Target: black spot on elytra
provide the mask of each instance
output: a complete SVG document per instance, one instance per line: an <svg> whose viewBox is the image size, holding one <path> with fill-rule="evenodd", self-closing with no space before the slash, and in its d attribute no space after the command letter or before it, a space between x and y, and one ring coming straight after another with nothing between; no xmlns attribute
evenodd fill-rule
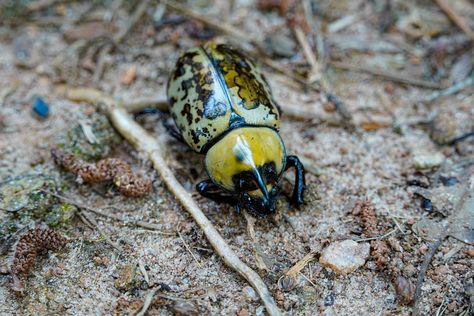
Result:
<svg viewBox="0 0 474 316"><path fill-rule="evenodd" d="M188 103L187 102L184 106L182 112L181 110L181 115L185 117L188 123L188 125L191 125L192 123L193 116L191 112L191 105Z"/></svg>

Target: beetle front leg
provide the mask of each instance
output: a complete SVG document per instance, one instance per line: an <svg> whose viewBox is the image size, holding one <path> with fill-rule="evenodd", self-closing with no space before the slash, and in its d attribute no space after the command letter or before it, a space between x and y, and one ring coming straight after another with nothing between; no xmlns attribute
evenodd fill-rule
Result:
<svg viewBox="0 0 474 316"><path fill-rule="evenodd" d="M305 172L304 167L297 156L287 156L286 163L285 171L291 167L295 167L295 181L294 188L291 200L293 204L297 206L301 205L304 201L303 199L304 191L306 187L305 180Z"/></svg>
<svg viewBox="0 0 474 316"><path fill-rule="evenodd" d="M210 179L199 182L196 186L197 191L203 196L212 200L218 203L226 203L235 206L237 203L237 199L232 194L225 192L213 182Z"/></svg>

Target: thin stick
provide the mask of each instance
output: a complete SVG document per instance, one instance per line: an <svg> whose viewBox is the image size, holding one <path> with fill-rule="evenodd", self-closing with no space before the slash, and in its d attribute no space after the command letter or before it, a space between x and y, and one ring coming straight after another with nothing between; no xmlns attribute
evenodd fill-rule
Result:
<svg viewBox="0 0 474 316"><path fill-rule="evenodd" d="M426 272L434 255L444 239L447 235L443 235L436 241L430 245L429 250L424 259L417 277L416 287L415 291L414 300L413 315L417 316L421 315L419 309L419 303L421 295L421 287L423 283Z"/></svg>
<svg viewBox="0 0 474 316"><path fill-rule="evenodd" d="M141 2L133 13L128 20L124 27L120 29L118 33L113 36L113 43L116 45L120 43L125 39L127 35L140 20L145 13L148 6L148 0ZM100 51L99 55L99 59L98 66L94 74L93 78L93 82L98 82L101 78L103 74L105 65L105 56L111 52L115 45L108 44Z"/></svg>
<svg viewBox="0 0 474 316"><path fill-rule="evenodd" d="M366 238L356 239L352 239L357 242L361 242L373 240L382 240L396 232L398 229L398 227L394 229L383 235L374 237Z"/></svg>
<svg viewBox="0 0 474 316"><path fill-rule="evenodd" d="M300 27L295 27L294 30L295 36L303 51L303 53L307 61L311 68L310 72L308 75L308 80L311 84L311 82L318 81L321 77L321 70L315 55L311 47L306 38L304 33Z"/></svg>
<svg viewBox="0 0 474 316"><path fill-rule="evenodd" d="M80 215L78 216L81 216L82 215L89 223L93 225L94 228L98 230L107 243L117 250L121 252L124 250L119 246L119 245L112 241L109 237L99 226L95 219L86 212L88 211L84 211L83 209L83 211L79 213Z"/></svg>
<svg viewBox="0 0 474 316"><path fill-rule="evenodd" d="M195 255L186 242L179 231L179 227L177 227L176 230L177 233L182 242L186 249L191 255L201 269L204 268L199 260Z"/></svg>
<svg viewBox="0 0 474 316"><path fill-rule="evenodd" d="M307 264L316 258L316 253L311 252L307 254L293 266L284 274L279 278L278 283L281 287L283 287L282 283L286 283L289 284L289 288L285 289L287 290L291 290L296 284L296 278L298 274L302 271ZM314 285L309 279L304 276L302 277L304 277L312 284Z"/></svg>
<svg viewBox="0 0 474 316"><path fill-rule="evenodd" d="M245 210L243 210L243 214L247 222L247 229L248 233L251 237L253 250L257 267L259 270L263 270L267 271L269 270L262 257L259 252L256 237L254 225L255 225L256 219L252 216Z"/></svg>
<svg viewBox="0 0 474 316"><path fill-rule="evenodd" d="M115 34L113 38L115 43L120 43L132 29L140 20L143 15L145 14L146 10L148 7L148 0L144 0L146 1L141 1L141 2L133 13L130 17L126 24L119 32Z"/></svg>
<svg viewBox="0 0 474 316"><path fill-rule="evenodd" d="M436 91L429 95L421 101L427 102L430 102L440 97L448 96L456 93L472 85L474 85L474 74L472 75L466 79L442 90Z"/></svg>
<svg viewBox="0 0 474 316"><path fill-rule="evenodd" d="M467 23L464 18L458 15L451 7L449 3L449 1L443 0L434 0L437 4L444 12L448 17L453 22L472 40L470 41L474 41L474 31L470 29L469 25Z"/></svg>
<svg viewBox="0 0 474 316"><path fill-rule="evenodd" d="M150 283L149 277L144 264L142 259L139 259L138 262L138 264L140 271L142 274L147 284L149 285Z"/></svg>
<svg viewBox="0 0 474 316"><path fill-rule="evenodd" d="M139 313L137 313L137 316L144 316L149 308L152 302L155 295L158 291L160 288L160 286L149 291L146 296L145 299L143 306Z"/></svg>
<svg viewBox="0 0 474 316"><path fill-rule="evenodd" d="M251 284L260 296L266 308L267 312L271 315L281 315L280 311L276 305L274 300L265 284L258 274L250 268L243 262L239 258L221 236L196 203L189 192L181 185L175 177L172 170L168 166L163 158L161 147L157 140L146 132L140 125L133 121L127 111L111 97L97 90L93 89L66 89L65 92L66 97L75 96L75 100L79 100L94 103L100 103L104 105L104 110L117 130L138 150L146 153L152 162L155 169L159 174L167 187L186 211L190 214L202 230L210 243L217 253L230 268L237 272ZM82 95L77 92L80 90Z"/></svg>
<svg viewBox="0 0 474 316"><path fill-rule="evenodd" d="M343 62L329 61L328 63L332 66L340 69L358 72L362 72L370 74L375 76L379 76L392 81L431 89L439 89L443 87L440 84L412 78L404 76L400 74L388 72L383 70L371 68L366 66L355 65Z"/></svg>
<svg viewBox="0 0 474 316"><path fill-rule="evenodd" d="M175 235L174 233L161 231L159 226L154 224L142 221L132 220L126 219L114 214L106 213L99 210L86 205L67 197L48 191L43 191L62 200L76 206L77 207L94 213L98 215L116 220L120 221L126 224L130 224L144 228L153 230L157 231L157 233L165 235Z"/></svg>
<svg viewBox="0 0 474 316"><path fill-rule="evenodd" d="M159 110L163 112L168 112L168 104L166 96L159 95L161 96L150 97L141 99L133 100L123 100L122 102L127 111L132 112L139 112L147 108L154 108Z"/></svg>

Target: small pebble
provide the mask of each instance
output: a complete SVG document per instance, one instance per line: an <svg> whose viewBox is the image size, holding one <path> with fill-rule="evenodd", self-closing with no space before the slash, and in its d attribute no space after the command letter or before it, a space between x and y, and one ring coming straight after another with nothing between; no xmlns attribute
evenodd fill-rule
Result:
<svg viewBox="0 0 474 316"><path fill-rule="evenodd" d="M413 160L414 165L416 169L428 169L440 166L443 162L444 162L445 158L443 154L439 152L434 152L436 153L422 153L414 155Z"/></svg>
<svg viewBox="0 0 474 316"><path fill-rule="evenodd" d="M135 81L136 77L136 67L137 66L134 65L130 66L122 73L121 78L121 83L124 85L129 85L133 83Z"/></svg>
<svg viewBox="0 0 474 316"><path fill-rule="evenodd" d="M49 115L49 105L40 97L35 97L34 101L33 102L33 110L40 118L44 119L48 117Z"/></svg>
<svg viewBox="0 0 474 316"><path fill-rule="evenodd" d="M424 244L419 248L419 252L424 255L426 254L428 250L428 246L425 244Z"/></svg>
<svg viewBox="0 0 474 316"><path fill-rule="evenodd" d="M345 274L353 272L364 264L369 255L370 247L369 243L358 243L352 240L346 240L334 242L324 249L319 261L322 265L331 269L338 274Z"/></svg>
<svg viewBox="0 0 474 316"><path fill-rule="evenodd" d="M413 301L415 292L415 287L409 280L402 276L397 276L394 281L394 285L397 295L397 300L402 304L408 305L409 304Z"/></svg>
<svg viewBox="0 0 474 316"><path fill-rule="evenodd" d="M199 312L197 307L193 302L187 301L177 301L173 303L172 309L175 315L186 316L195 316L199 315Z"/></svg>
<svg viewBox="0 0 474 316"><path fill-rule="evenodd" d="M335 297L334 293L332 293L328 295L324 298L324 305L327 306L331 306L333 305L335 301Z"/></svg>
<svg viewBox="0 0 474 316"><path fill-rule="evenodd" d="M425 211L429 212L433 211L433 205L431 201L431 200L424 198L422 198L422 201L421 206Z"/></svg>
<svg viewBox="0 0 474 316"><path fill-rule="evenodd" d="M453 114L449 111L442 111L438 113L430 124L429 128L430 136L432 140L438 144L445 144L452 140L457 127L457 123Z"/></svg>
<svg viewBox="0 0 474 316"><path fill-rule="evenodd" d="M417 269L411 264L407 264L403 269L404 274L409 277L410 277L414 276L417 272Z"/></svg>
<svg viewBox="0 0 474 316"><path fill-rule="evenodd" d="M241 309L238 311L237 311L236 315L239 316L248 316L250 315L247 309L243 308Z"/></svg>

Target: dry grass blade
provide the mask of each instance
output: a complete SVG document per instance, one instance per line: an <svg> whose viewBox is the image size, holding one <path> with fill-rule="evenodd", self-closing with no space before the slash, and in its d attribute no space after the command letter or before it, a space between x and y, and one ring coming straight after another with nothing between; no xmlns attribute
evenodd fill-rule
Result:
<svg viewBox="0 0 474 316"><path fill-rule="evenodd" d="M109 213L105 213L98 209L90 207L72 199L55 193L49 191L45 191L45 192L62 200L73 205L77 206L77 207L94 213L98 215L120 221L127 224L130 224L147 229L153 230L160 234L174 236L176 233L160 231L161 227L155 224L142 221L127 219L117 215Z"/></svg>
<svg viewBox="0 0 474 316"><path fill-rule="evenodd" d="M417 277L416 287L414 299L413 315L417 316L421 315L419 309L419 305L421 294L421 289L424 279L425 275L427 271L431 261L437 250L446 236L447 235L443 235L436 241L430 245L429 250L424 259Z"/></svg>
<svg viewBox="0 0 474 316"><path fill-rule="evenodd" d="M262 257L260 254L255 232L255 225L256 219L247 212L248 211L243 210L243 214L247 222L247 229L248 233L251 237L253 250L257 267L259 270L263 270L267 271L269 270Z"/></svg>
<svg viewBox="0 0 474 316"><path fill-rule="evenodd" d="M306 255L288 270L278 281L279 285L284 291L288 291L292 289L296 286L296 278L298 274L302 271L307 264L316 258L316 253L311 252ZM311 280L304 276L310 283L314 285Z"/></svg>
<svg viewBox="0 0 474 316"><path fill-rule="evenodd" d="M294 31L296 38L302 49L305 57L307 61L311 68L310 72L308 75L308 79L309 83L317 81L321 78L321 68L311 47L307 40L303 31L300 27L295 27Z"/></svg>
<svg viewBox="0 0 474 316"><path fill-rule="evenodd" d="M470 41L474 41L474 32L469 26L465 20L465 19L458 15L451 7L449 1L445 0L434 0L437 4L454 23L472 40Z"/></svg>
<svg viewBox="0 0 474 316"><path fill-rule="evenodd" d="M230 268L237 272L251 284L259 295L265 305L267 312L271 315L282 315L276 304L267 287L259 275L239 259L237 255L224 240L209 220L203 213L188 191L178 182L173 173L164 160L160 144L138 124L132 120L127 111L111 97L97 90L83 88L81 89L66 89L64 92L66 97L79 101L84 101L104 105L104 110L119 133L133 145L138 150L146 153L169 190L174 194L176 198L185 210L191 215L202 230L210 243L217 253Z"/></svg>
<svg viewBox="0 0 474 316"><path fill-rule="evenodd" d="M396 82L432 89L439 89L443 87L440 84L426 81L412 78L397 73L393 73L378 69L371 68L366 66L355 65L347 63L334 61L329 61L329 64L334 67L349 71L362 72L381 77Z"/></svg>
<svg viewBox="0 0 474 316"><path fill-rule="evenodd" d="M201 269L203 268L202 264L201 263L184 239L179 230L179 226L178 228L177 226L176 231L179 237L186 249L191 255Z"/></svg>

